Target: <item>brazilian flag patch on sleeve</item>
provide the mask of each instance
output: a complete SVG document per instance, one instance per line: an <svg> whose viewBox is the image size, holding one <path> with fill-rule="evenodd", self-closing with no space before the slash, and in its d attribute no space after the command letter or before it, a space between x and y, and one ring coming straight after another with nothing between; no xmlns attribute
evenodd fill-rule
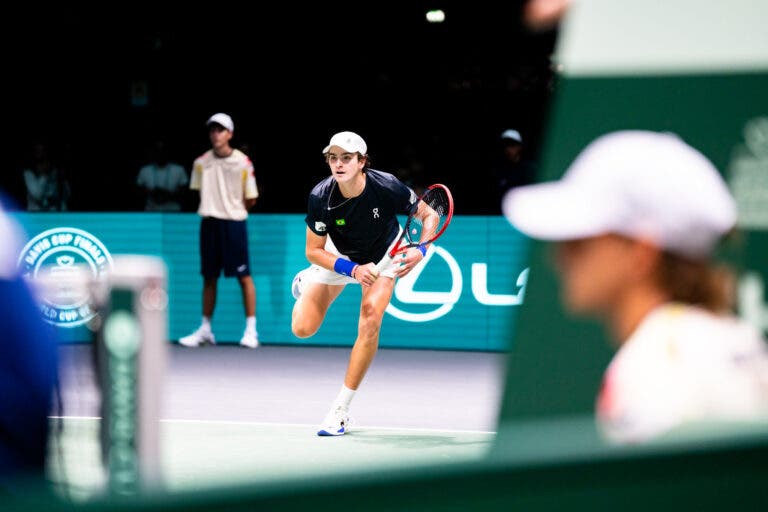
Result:
<svg viewBox="0 0 768 512"><path fill-rule="evenodd" d="M335 222L336 225L339 226L343 226L346 224L345 219L336 219Z"/></svg>

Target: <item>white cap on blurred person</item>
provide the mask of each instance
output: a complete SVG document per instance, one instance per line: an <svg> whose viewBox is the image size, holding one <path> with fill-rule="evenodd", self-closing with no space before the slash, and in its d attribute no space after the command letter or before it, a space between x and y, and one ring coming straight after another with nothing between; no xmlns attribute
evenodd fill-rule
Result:
<svg viewBox="0 0 768 512"><path fill-rule="evenodd" d="M367 146L364 140L360 136L353 132L347 131L339 132L332 136L328 145L323 150L323 154L327 153L332 146L337 146L343 149L347 152L352 153L356 152L365 155L367 152Z"/></svg>
<svg viewBox="0 0 768 512"><path fill-rule="evenodd" d="M599 137L585 148L573 162L559 181L515 188L506 194L502 203L503 214L515 227L530 237L545 240L568 240L614 233L637 239L647 240L666 250L687 257L700 258L708 255L721 237L734 227L737 216L736 204L720 174L709 160L674 134L646 131L618 131Z"/></svg>
<svg viewBox="0 0 768 512"><path fill-rule="evenodd" d="M513 141L522 144L523 140L520 134L517 130L512 129L508 129L501 133L501 139L507 141Z"/></svg>
<svg viewBox="0 0 768 512"><path fill-rule="evenodd" d="M231 132L235 131L234 130L234 124L231 117L224 113L216 113L207 120L206 125L210 126L210 125L215 123L220 125Z"/></svg>

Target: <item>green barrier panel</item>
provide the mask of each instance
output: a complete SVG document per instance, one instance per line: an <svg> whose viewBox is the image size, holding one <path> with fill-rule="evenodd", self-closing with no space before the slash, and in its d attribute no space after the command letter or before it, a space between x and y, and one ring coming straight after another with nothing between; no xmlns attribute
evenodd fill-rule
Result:
<svg viewBox="0 0 768 512"><path fill-rule="evenodd" d="M491 459L471 464L449 464L372 472L336 472L326 477L315 477L293 482L235 486L191 492L147 495L129 499L100 499L75 507L35 490L9 495L5 502L9 510L28 510L52 512L69 510L108 511L254 511L338 511L340 507L349 510L381 511L404 510L446 511L488 510L641 510L765 510L768 505L765 483L768 476L768 442L765 434L742 432L735 437L723 437L705 442L612 449L597 442L584 427L591 419L573 418L568 421L539 422L511 427L501 434L517 443L500 450Z"/></svg>
<svg viewBox="0 0 768 512"><path fill-rule="evenodd" d="M768 74L735 74L727 76L699 76L608 78L562 78L542 162L542 180L557 179L583 147L598 136L610 131L624 128L674 131L707 155L720 170L731 168L733 150L741 144L744 125L761 114L768 113ZM560 306L558 284L548 260L548 247L536 242L532 247L531 270L526 303L521 309L514 350L510 355L502 418L507 419L588 412L592 410L602 374L612 355L612 350L602 329L595 324L568 316ZM768 265L764 257L765 234L747 229L723 254L745 272L755 273L763 279L768 278Z"/></svg>
<svg viewBox="0 0 768 512"><path fill-rule="evenodd" d="M423 273L412 283L400 280L383 325L380 346L387 347L500 351L506 349L519 305L525 295L527 240L500 217L455 217L450 227L428 256ZM171 339L175 340L196 328L200 320L202 280L199 274L198 216L193 214L120 213L16 213L32 242L20 260L21 269L31 274L65 271L67 262L58 258L65 256L75 263L87 263L98 270L100 253L136 253L161 256L169 268L169 330ZM290 284L296 272L309 265L304 256L305 232L303 214L256 214L249 217L248 223L253 278L257 289L257 320L260 339L266 343L351 346L356 336L360 291L353 285L337 299L319 333L307 340L299 340L289 331L293 300ZM221 278L213 325L217 340L230 343L239 340L245 325L240 290L236 280ZM67 341L83 341L91 338L83 324L84 318L71 308L49 306L45 310L60 327L62 338ZM109 262L102 260L102 267L109 268ZM64 303L75 299L63 297Z"/></svg>

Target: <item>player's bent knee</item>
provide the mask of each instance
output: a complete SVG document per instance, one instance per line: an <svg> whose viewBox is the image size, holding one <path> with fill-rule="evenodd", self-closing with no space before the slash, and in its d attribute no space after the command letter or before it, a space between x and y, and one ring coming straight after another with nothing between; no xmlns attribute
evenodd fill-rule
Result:
<svg viewBox="0 0 768 512"><path fill-rule="evenodd" d="M312 336L318 331L318 326L312 326L300 321L293 321L291 327L294 335L299 338L307 338Z"/></svg>

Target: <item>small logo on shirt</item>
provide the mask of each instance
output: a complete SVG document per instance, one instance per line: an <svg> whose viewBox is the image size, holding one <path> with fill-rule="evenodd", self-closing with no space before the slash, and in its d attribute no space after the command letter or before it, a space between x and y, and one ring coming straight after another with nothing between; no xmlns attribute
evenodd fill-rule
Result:
<svg viewBox="0 0 768 512"><path fill-rule="evenodd" d="M345 226L346 222L345 223L345 219L336 219L335 222L336 225L339 226Z"/></svg>
<svg viewBox="0 0 768 512"><path fill-rule="evenodd" d="M380 217L379 212L379 208L372 208L373 218L378 218Z"/></svg>
<svg viewBox="0 0 768 512"><path fill-rule="evenodd" d="M318 221L316 222L315 223L315 230L319 232L325 232L326 230L326 224L323 222Z"/></svg>

